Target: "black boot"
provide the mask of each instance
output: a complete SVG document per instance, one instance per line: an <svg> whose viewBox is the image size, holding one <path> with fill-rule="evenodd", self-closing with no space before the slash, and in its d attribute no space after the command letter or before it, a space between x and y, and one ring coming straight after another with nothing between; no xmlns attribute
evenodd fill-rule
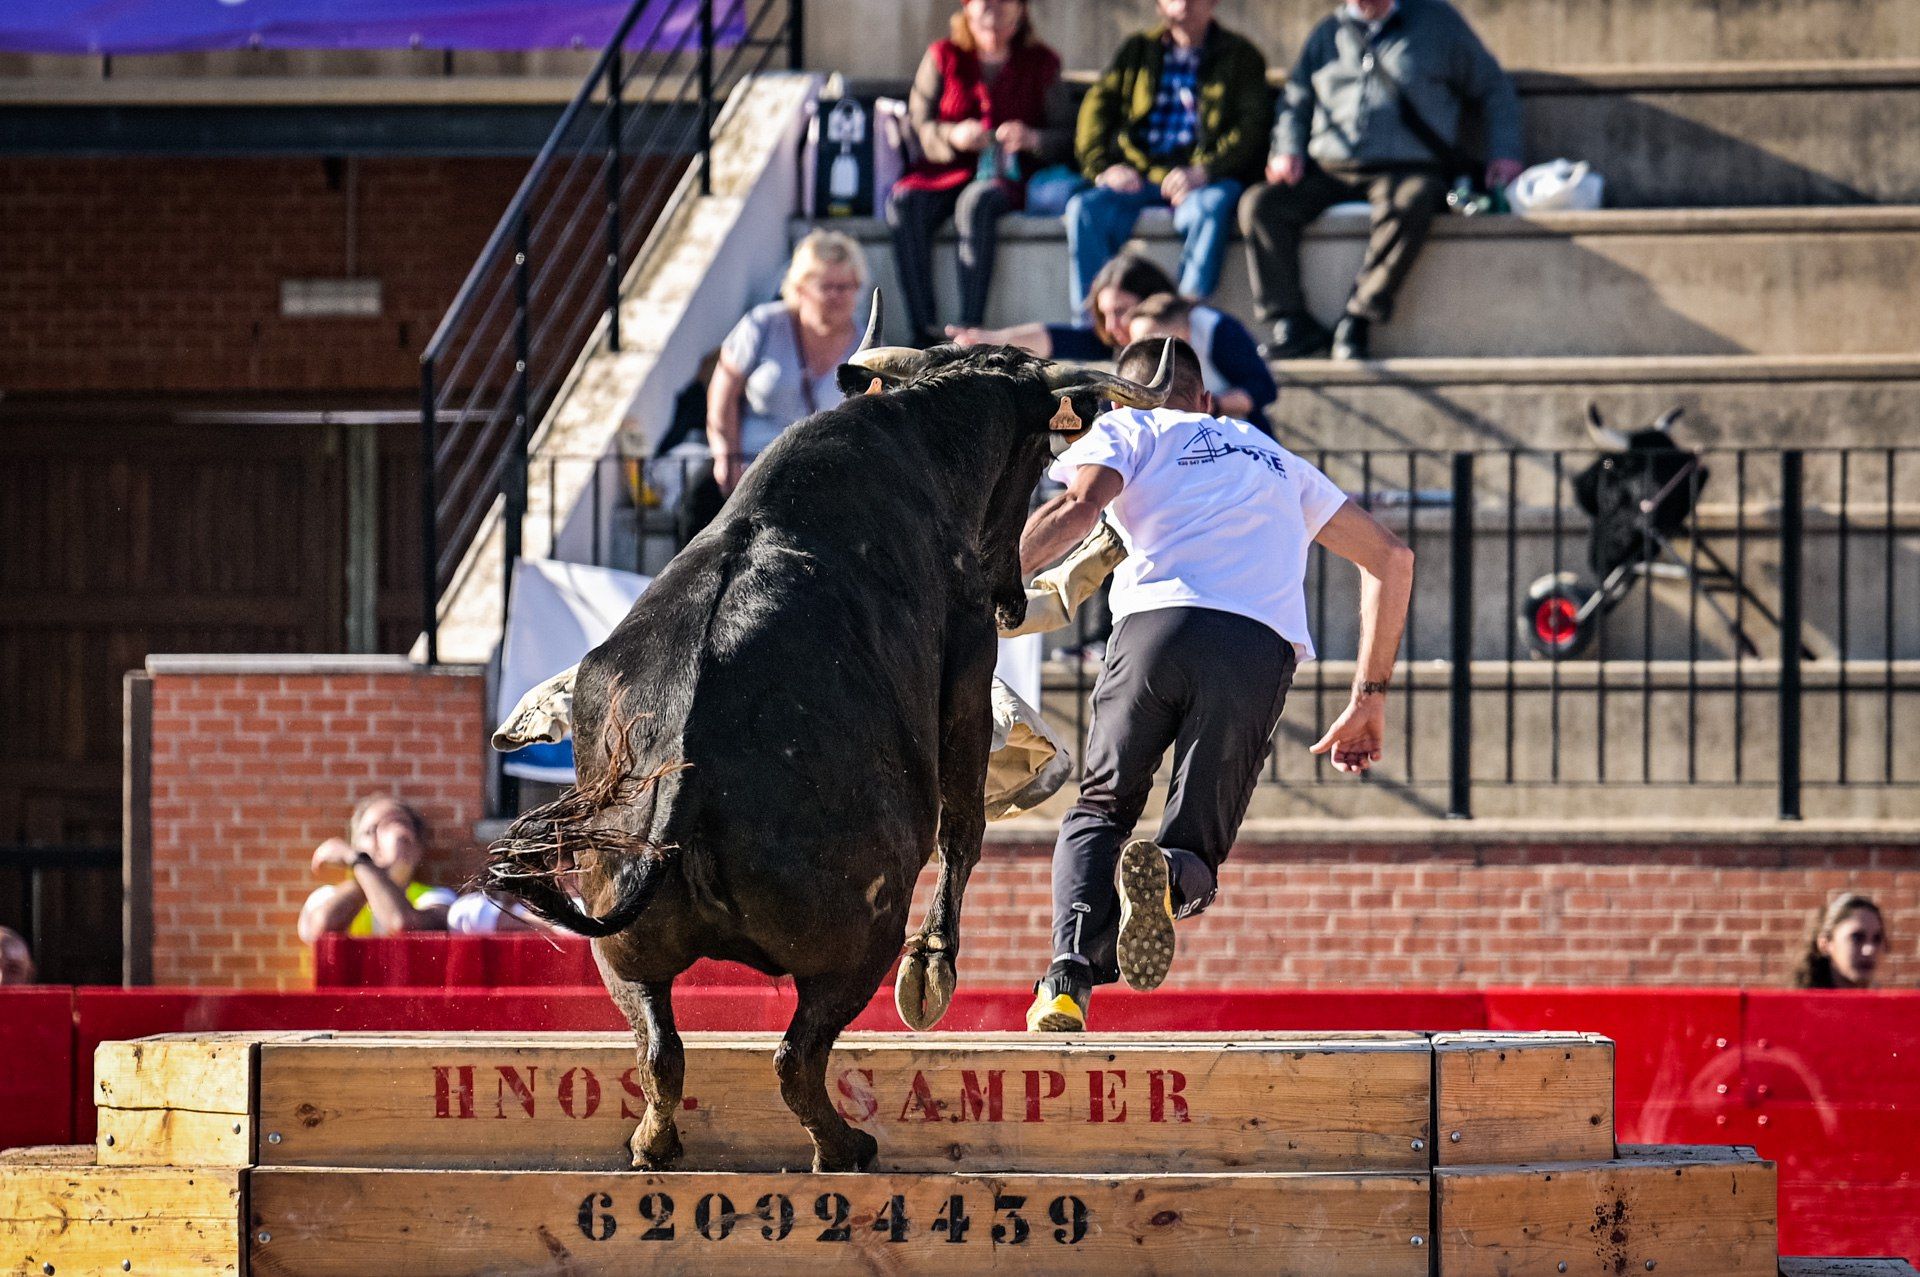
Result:
<svg viewBox="0 0 1920 1277"><path fill-rule="evenodd" d="M1331 356L1334 360L1353 361L1363 361L1370 358L1370 319L1345 313L1338 322L1333 332Z"/></svg>
<svg viewBox="0 0 1920 1277"><path fill-rule="evenodd" d="M1258 350L1262 357L1271 361L1308 358L1326 351L1329 340L1329 332L1308 314L1282 317L1273 324L1271 341L1261 345Z"/></svg>

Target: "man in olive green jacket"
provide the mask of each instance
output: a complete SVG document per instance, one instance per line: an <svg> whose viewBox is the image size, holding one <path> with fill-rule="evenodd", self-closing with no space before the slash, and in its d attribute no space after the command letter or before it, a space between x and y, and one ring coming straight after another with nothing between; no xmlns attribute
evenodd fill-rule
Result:
<svg viewBox="0 0 1920 1277"><path fill-rule="evenodd" d="M1070 301L1076 310L1088 306L1092 279L1126 242L1141 210L1169 204L1184 242L1178 285L1181 295L1203 299L1215 290L1238 196L1260 174L1273 115L1264 57L1252 43L1212 22L1216 0L1156 0L1164 25L1129 37L1082 103L1076 134L1076 156L1084 175L1096 185L1071 199L1065 212L1071 258Z"/></svg>

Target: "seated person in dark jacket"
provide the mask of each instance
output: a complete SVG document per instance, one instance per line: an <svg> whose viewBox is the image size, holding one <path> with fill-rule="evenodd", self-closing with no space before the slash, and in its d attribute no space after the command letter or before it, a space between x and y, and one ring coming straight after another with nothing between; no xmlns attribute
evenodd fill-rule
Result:
<svg viewBox="0 0 1920 1277"><path fill-rule="evenodd" d="M1286 83L1266 168L1267 183L1248 192L1239 205L1259 317L1273 332L1263 353L1272 359L1302 358L1332 347L1335 359L1367 359L1371 324L1388 322L1396 295L1446 197L1464 110L1473 105L1484 119L1489 155L1484 177L1489 187L1504 187L1520 173L1520 107L1511 81L1454 8L1441 0L1351 0L1312 31ZM1372 231L1361 271L1335 330L1330 334L1309 315L1301 288L1300 247L1303 228L1335 203L1364 198L1372 204Z"/></svg>
<svg viewBox="0 0 1920 1277"><path fill-rule="evenodd" d="M1246 182L1256 180L1272 107L1264 58L1250 42L1212 22L1215 0L1156 0L1163 25L1129 37L1082 102L1076 133L1076 156L1083 175L1096 185L1072 198L1065 213L1070 259L1070 300L1076 304L1092 292L1092 277L1128 240L1139 214L1148 207L1172 205L1175 229L1184 237L1178 292L1197 299L1209 296L1216 287L1235 205Z"/></svg>
<svg viewBox="0 0 1920 1277"><path fill-rule="evenodd" d="M886 211L906 306L918 346L939 341L932 270L933 238L940 225L952 217L959 235L960 323L977 326L983 321L994 264L998 218L1024 207L1026 179L1038 168L1068 159L1072 144L1072 102L1061 82L1059 55L1034 37L1025 0L966 0L951 21L951 35L929 47L915 76L909 99L910 119L923 156L893 188Z"/></svg>
<svg viewBox="0 0 1920 1277"><path fill-rule="evenodd" d="M1175 284L1165 271L1150 260L1127 251L1115 257L1096 275L1084 305L1093 322L1082 325L1027 323L999 329L949 327L948 335L958 345L1012 345L1040 357L1079 362L1098 362L1111 359L1117 349L1127 344L1130 322L1137 307L1153 296L1171 296ZM1278 394L1270 373L1258 359L1254 339L1238 318L1209 306L1193 305L1187 321L1194 331L1206 330L1206 345L1196 347L1209 388L1218 385L1259 409L1272 402ZM1262 419L1258 414L1246 418L1259 424Z"/></svg>

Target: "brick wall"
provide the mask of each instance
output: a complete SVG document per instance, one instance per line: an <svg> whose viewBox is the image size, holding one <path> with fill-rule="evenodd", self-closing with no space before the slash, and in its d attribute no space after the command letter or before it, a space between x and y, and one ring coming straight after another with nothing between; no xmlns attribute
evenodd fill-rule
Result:
<svg viewBox="0 0 1920 1277"><path fill-rule="evenodd" d="M354 273L383 282L383 315L372 319L281 319L278 289L283 278L338 277L347 274L347 187L341 165L310 157L269 159L97 158L0 158L0 387L8 391L412 391L418 386L418 356L528 168L525 158L398 158L359 160Z"/></svg>
<svg viewBox="0 0 1920 1277"><path fill-rule="evenodd" d="M300 905L319 882L309 867L311 852L326 837L342 834L354 804L371 793L392 792L419 808L430 823L430 851L420 876L433 884L459 884L478 866L470 832L483 813L485 710L482 678L472 670L414 671L395 658L293 658L258 672L170 672L166 659L152 661L151 805L154 983L297 989L311 984L311 955L298 941L295 926Z"/></svg>
<svg viewBox="0 0 1920 1277"><path fill-rule="evenodd" d="M1205 915L1181 925L1172 985L1211 986L1758 985L1785 985L1803 952L1809 917L1843 886L1863 890L1879 901L1894 942L1880 981L1891 988L1920 980L1913 933L1920 920L1920 847L1861 842L1838 846L1772 844L1762 835L1747 845L1716 842L1693 844L1241 845L1223 868L1221 897ZM965 979L992 984L1031 982L1047 960L1051 844L990 844L969 886L963 918Z"/></svg>

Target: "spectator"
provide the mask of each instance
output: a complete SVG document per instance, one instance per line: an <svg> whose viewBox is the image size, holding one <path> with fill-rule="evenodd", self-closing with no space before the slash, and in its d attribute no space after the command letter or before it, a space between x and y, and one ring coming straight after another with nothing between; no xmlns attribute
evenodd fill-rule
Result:
<svg viewBox="0 0 1920 1277"><path fill-rule="evenodd" d="M1247 421L1272 436L1265 412L1278 398L1278 388L1268 367L1260 357L1253 336L1238 320L1223 312L1165 292L1148 297L1132 310L1127 322L1126 338L1133 344L1154 337L1177 337L1191 345L1200 360L1206 389L1214 396L1216 414Z"/></svg>
<svg viewBox="0 0 1920 1277"><path fill-rule="evenodd" d="M731 493L745 467L790 424L842 401L835 372L856 350L863 334L854 322L854 308L870 277L865 257L857 242L839 232L814 230L797 243L781 287L781 299L752 308L736 325L725 340L707 396L707 434L714 461L714 476L722 493Z"/></svg>
<svg viewBox="0 0 1920 1277"><path fill-rule="evenodd" d="M23 937L10 928L0 926L0 987L27 985L35 983L37 976L37 970L30 951Z"/></svg>
<svg viewBox="0 0 1920 1277"><path fill-rule="evenodd" d="M341 933L356 936L389 935L412 930L446 930L448 910L457 897L453 891L413 880L425 850L426 826L418 811L393 796L382 795L363 800L354 810L347 839L329 838L313 852L312 863L315 873L346 869L346 880L314 889L299 916L298 933L304 943L312 944L322 934Z"/></svg>
<svg viewBox="0 0 1920 1277"><path fill-rule="evenodd" d="M966 0L951 20L949 37L932 43L920 64L909 96L909 114L923 158L894 186L886 207L899 277L917 346L939 342L932 271L933 237L938 227L952 217L959 234L960 323L970 327L983 323L994 263L998 218L1024 207L1026 179L1039 167L1067 160L1072 146L1071 99L1061 82L1059 55L1034 37L1026 0Z"/></svg>
<svg viewBox="0 0 1920 1277"><path fill-rule="evenodd" d="M1864 894L1847 892L1836 895L1814 922L1807 949L1794 975L1794 987L1806 989L1864 989L1872 986L1881 955L1885 952L1887 941L1882 915L1877 905Z"/></svg>
<svg viewBox="0 0 1920 1277"><path fill-rule="evenodd" d="M712 454L706 442L707 396L721 352L716 349L701 358L694 378L678 392L668 428L655 447L647 478L648 486L674 515L676 547L684 547L718 512L724 499L714 478Z"/></svg>
<svg viewBox="0 0 1920 1277"><path fill-rule="evenodd" d="M1178 292L1197 299L1211 295L1217 284L1234 207L1246 183L1257 178L1272 109L1264 58L1252 43L1212 22L1216 0L1156 0L1163 25L1129 37L1081 104L1076 133L1076 155L1084 175L1096 185L1071 199L1066 212L1073 303L1092 295L1094 275L1126 242L1139 215L1145 208L1170 204L1184 243Z"/></svg>
<svg viewBox="0 0 1920 1277"><path fill-rule="evenodd" d="M531 912L524 903L508 898L503 903L496 893L477 891L460 895L448 910L448 930L457 934L489 934L554 930L551 926Z"/></svg>
<svg viewBox="0 0 1920 1277"><path fill-rule="evenodd" d="M1484 117L1489 155L1483 177L1490 188L1504 187L1521 173L1520 113L1512 82L1455 9L1441 0L1350 0L1312 31L1286 83L1266 168L1267 183L1250 190L1239 208L1259 317L1273 332L1263 353L1274 359L1307 357L1331 347L1334 359L1367 359L1371 325L1389 321L1396 295L1446 197L1450 173L1466 165L1456 147L1463 111L1471 105ZM1330 334L1308 313L1300 282L1300 242L1304 227L1335 203L1364 198L1372 205L1372 231L1360 273L1335 330Z"/></svg>
<svg viewBox="0 0 1920 1277"><path fill-rule="evenodd" d="M1114 349L1127 343L1136 308L1151 297L1172 296L1174 282L1156 263L1125 251L1108 262L1095 278L1084 308L1094 317L1091 325L1051 325L1031 323L999 329L949 328L949 335L959 345L995 344L1016 346L1044 358L1089 362L1109 360ZM1264 429L1261 413L1278 395L1270 372L1259 359L1252 335L1235 317L1209 306L1193 305L1186 321L1189 330L1202 338L1195 345L1208 388L1228 397L1219 411L1226 415L1245 418ZM1188 339L1188 332L1165 331Z"/></svg>

